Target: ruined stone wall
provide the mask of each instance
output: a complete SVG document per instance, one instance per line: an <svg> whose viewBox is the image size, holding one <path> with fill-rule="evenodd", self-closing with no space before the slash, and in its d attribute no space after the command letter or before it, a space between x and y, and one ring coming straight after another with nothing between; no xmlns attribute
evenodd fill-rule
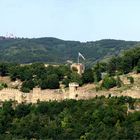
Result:
<svg viewBox="0 0 140 140"><path fill-rule="evenodd" d="M72 96L74 97L73 98L74 99L78 99L76 100L83 99L88 99L93 98L97 96L103 96L108 97L109 95L114 96L129 96L133 98L140 98L140 89L132 90L128 90L124 91L121 93L114 93L113 91L109 91L105 92L104 91L98 92L89 92L85 90L79 90L79 89L74 92L76 93L70 92L68 91L70 90L65 90L67 91L63 92L59 90L42 90L38 88L34 88L30 93L23 93L20 91L16 89L12 89L6 88L8 89L4 89L0 90L0 101L13 100L18 102L19 103L25 102L28 103L36 103L38 100L43 101L57 100L60 101L66 99L71 99ZM74 96L73 95L76 94Z"/></svg>
<svg viewBox="0 0 140 140"><path fill-rule="evenodd" d="M5 89L0 90L0 101L6 101L10 100L17 101L19 103L25 102L28 103L36 103L39 99L39 101L43 101L58 100L63 100L69 97L67 96L69 95L68 92L66 92L64 93L59 90L42 90L39 88L35 88L29 93L24 93L16 89L13 89L7 88Z"/></svg>
<svg viewBox="0 0 140 140"><path fill-rule="evenodd" d="M14 89L4 88L6 89L2 89L0 92L0 101L11 100L15 100L19 102L20 104L22 101L22 92L18 91L20 90Z"/></svg>
<svg viewBox="0 0 140 140"><path fill-rule="evenodd" d="M45 90L42 90L38 88L34 88L32 92L28 94L30 94L30 102L35 103L37 102L37 100L43 101L56 100L63 100L64 99L64 95L66 94L64 94L58 90L47 90L49 89Z"/></svg>
<svg viewBox="0 0 140 140"><path fill-rule="evenodd" d="M136 89L138 90L127 90L121 93L125 96L129 96L133 98L140 98L140 89Z"/></svg>

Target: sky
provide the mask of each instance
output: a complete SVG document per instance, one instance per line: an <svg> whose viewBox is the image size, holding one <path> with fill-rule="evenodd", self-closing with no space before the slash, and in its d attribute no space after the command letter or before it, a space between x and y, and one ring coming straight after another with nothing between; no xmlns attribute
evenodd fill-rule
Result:
<svg viewBox="0 0 140 140"><path fill-rule="evenodd" d="M8 33L11 33L18 37L38 38L39 37L54 37L66 40L75 40L84 42L87 41L93 41L103 39L111 39L132 40L136 40L140 41L140 0L0 0L0 36L4 36Z"/></svg>

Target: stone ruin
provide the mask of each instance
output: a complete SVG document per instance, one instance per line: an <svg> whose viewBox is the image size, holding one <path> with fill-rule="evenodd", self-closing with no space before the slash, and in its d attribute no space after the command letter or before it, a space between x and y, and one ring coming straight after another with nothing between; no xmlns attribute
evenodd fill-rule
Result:
<svg viewBox="0 0 140 140"><path fill-rule="evenodd" d="M81 75L83 74L85 70L85 66L81 63L73 63L71 66L72 71L74 69L76 69L78 74Z"/></svg>
<svg viewBox="0 0 140 140"><path fill-rule="evenodd" d="M51 90L47 89L46 90L42 90L39 88L35 88L29 93L24 93L20 91L17 89L7 88L0 90L0 101L2 102L7 100L8 102L9 100L16 101L18 103L37 103L37 101L47 101L58 100L71 99L75 99L76 97L76 91L79 86L77 83L70 83L69 85L69 89L68 91L62 90L64 91L60 91L60 89L55 90Z"/></svg>
<svg viewBox="0 0 140 140"><path fill-rule="evenodd" d="M75 83L70 83L69 86L68 90L63 90L59 89L53 90L45 89L47 90L42 90L39 88L35 88L29 93L24 93L20 91L17 89L13 89L7 88L0 90L0 102L8 101L10 100L15 101L18 103L37 103L37 101L51 101L55 100L59 101L67 99L74 99L78 100L81 99L86 100L84 99L89 99L93 98L97 96L106 96L104 97L113 96L129 96L133 98L140 98L140 89L134 90L128 90L124 91L121 93L114 93L113 91L103 92L88 91L87 89L83 90L79 88L79 84Z"/></svg>

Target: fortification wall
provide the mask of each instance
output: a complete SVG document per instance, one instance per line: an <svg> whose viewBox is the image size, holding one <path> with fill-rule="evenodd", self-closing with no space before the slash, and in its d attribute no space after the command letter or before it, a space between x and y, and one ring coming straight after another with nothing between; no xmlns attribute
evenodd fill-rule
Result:
<svg viewBox="0 0 140 140"><path fill-rule="evenodd" d="M140 89L136 89L138 90L132 90L134 91L130 90L124 91L122 94L125 96L129 96L133 98L140 98Z"/></svg>
<svg viewBox="0 0 140 140"><path fill-rule="evenodd" d="M132 90L128 89L130 90L128 90L121 92L108 91L104 92L106 91L94 92L80 91L75 92L75 96L76 95L78 96L74 98L78 100L81 99L89 99L93 98L97 96L103 96L107 97L111 95L112 96L118 96L116 97L124 96L128 96L134 98L140 98L140 89Z"/></svg>
<svg viewBox="0 0 140 140"><path fill-rule="evenodd" d="M20 104L22 101L22 92L18 91L20 90L14 89L4 88L6 89L2 89L0 92L0 101L10 100L14 100L19 102Z"/></svg>
<svg viewBox="0 0 140 140"><path fill-rule="evenodd" d="M60 90L47 90L49 89L45 90L40 90L39 88L35 88L30 94L29 92L30 99L29 97L30 101L29 102L35 103L39 100L42 101L57 100L63 100L64 99L64 95L66 95L61 92L58 91Z"/></svg>
<svg viewBox="0 0 140 140"><path fill-rule="evenodd" d="M124 91L121 93L115 93L112 91L102 92L89 92L85 90L79 90L79 89L72 92L69 90L63 92L59 90L42 90L38 88L34 88L30 93L23 93L20 91L16 89L12 89L6 88L8 89L4 89L0 90L0 101L6 101L10 100L17 101L19 103L25 102L28 103L36 103L38 100L43 101L57 100L60 101L66 99L77 99L75 100L84 99L88 99L93 98L97 96L103 96L108 97L109 95L114 96L129 96L133 98L140 98L140 89L133 90L128 90Z"/></svg>

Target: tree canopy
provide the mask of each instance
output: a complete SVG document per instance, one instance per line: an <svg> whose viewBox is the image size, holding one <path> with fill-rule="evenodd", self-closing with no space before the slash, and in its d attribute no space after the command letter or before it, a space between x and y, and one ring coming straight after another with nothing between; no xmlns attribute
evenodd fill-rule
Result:
<svg viewBox="0 0 140 140"><path fill-rule="evenodd" d="M113 55L119 54L122 50L125 50L133 47L140 42L130 41L126 41L118 40L108 39L97 41L88 42L70 41L66 41L55 38L51 38L47 37L45 38L36 38L30 39L26 38L8 39L1 38L0 41L0 61L5 62L9 62L24 63L43 62L53 64L61 64L66 63L67 60L77 61L77 56L79 51L80 52L85 56L86 60L86 64L91 66L96 62L105 58L107 58Z"/></svg>
<svg viewBox="0 0 140 140"><path fill-rule="evenodd" d="M68 100L60 102L52 101L54 102L39 102L36 104L20 104L13 107L14 103L10 102L12 101L2 103L4 104L0 108L0 139L6 140L19 139L48 139L59 140L82 139L80 140L87 139L85 140L98 139L139 139L140 135L140 119L139 121L140 116L140 112L131 113L127 113L127 104L133 104L137 101L129 97L118 97L120 98L114 97L108 98L102 97L98 97L91 100L78 100L80 101L72 100Z"/></svg>

